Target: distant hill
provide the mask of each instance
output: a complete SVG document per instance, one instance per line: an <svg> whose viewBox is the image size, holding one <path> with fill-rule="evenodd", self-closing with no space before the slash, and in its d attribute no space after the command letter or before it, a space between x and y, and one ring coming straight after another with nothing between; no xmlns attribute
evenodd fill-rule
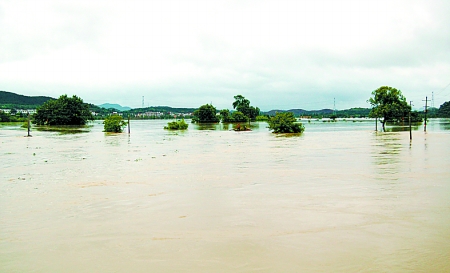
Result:
<svg viewBox="0 0 450 273"><path fill-rule="evenodd" d="M126 106L122 106L118 104L115 104L105 103L97 106L99 106L99 107L107 109L112 109L110 108L115 109L121 111L128 111L132 109L132 108Z"/></svg>
<svg viewBox="0 0 450 273"><path fill-rule="evenodd" d="M130 110L130 113L152 112L160 112L164 113L168 112L175 113L192 113L198 108L175 108L167 106L150 106L152 107L141 108L137 108Z"/></svg>
<svg viewBox="0 0 450 273"><path fill-rule="evenodd" d="M5 91L0 91L0 109L34 109L46 102L55 98L43 96L27 96ZM131 114L135 114L144 112L181 113L192 113L198 108L174 108L167 106L156 106L141 108L137 108L133 109L129 107L124 107L118 104L105 103L98 106L91 104L90 105L91 110L97 113L109 114L111 111L106 111L111 108L121 112L127 111ZM261 114L274 115L278 112L291 112L298 116L311 116L315 117L332 115L334 111L330 109L312 110L296 109L292 109L288 110L271 110L267 112L263 112ZM351 108L344 110L336 110L336 115L339 117L367 117L370 111L370 108Z"/></svg>
<svg viewBox="0 0 450 273"><path fill-rule="evenodd" d="M0 108L12 108L31 109L35 108L50 100L54 99L54 98L43 96L26 96L6 91L0 91Z"/></svg>

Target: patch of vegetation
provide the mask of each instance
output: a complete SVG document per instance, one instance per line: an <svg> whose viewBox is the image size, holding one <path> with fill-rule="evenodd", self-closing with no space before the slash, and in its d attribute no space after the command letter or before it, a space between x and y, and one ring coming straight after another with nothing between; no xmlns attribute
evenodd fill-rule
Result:
<svg viewBox="0 0 450 273"><path fill-rule="evenodd" d="M182 119L182 120L170 122L169 121L168 126L164 127L164 129L169 130L185 130L187 129L189 125Z"/></svg>
<svg viewBox="0 0 450 273"><path fill-rule="evenodd" d="M257 107L250 106L250 101L241 95L238 95L234 96L235 101L233 103L233 108L242 113L247 119L251 121L255 121L256 117L260 115L260 109Z"/></svg>
<svg viewBox="0 0 450 273"><path fill-rule="evenodd" d="M396 122L408 119L408 116L411 111L411 107L407 104L406 100L401 91L395 88L387 86L383 86L372 92L372 96L368 101L372 107L369 117L375 118L379 119L382 125L383 131L385 131L385 126L386 122Z"/></svg>
<svg viewBox="0 0 450 273"><path fill-rule="evenodd" d="M304 126L300 123L297 123L294 114L291 112L285 112L283 113L276 113L276 115L272 117L268 120L270 130L273 130L274 133L301 133L305 130Z"/></svg>
<svg viewBox="0 0 450 273"><path fill-rule="evenodd" d="M82 99L74 95L71 98L66 95L62 95L56 100L50 100L46 102L41 106L37 108L37 111L34 115L34 123L38 125L85 125L88 120L93 120L94 118L90 110L88 104L84 103Z"/></svg>
<svg viewBox="0 0 450 273"><path fill-rule="evenodd" d="M232 129L235 131L251 131L251 129L246 125L237 124L235 128Z"/></svg>
<svg viewBox="0 0 450 273"><path fill-rule="evenodd" d="M269 119L269 116L265 115L259 115L256 117L256 121L266 121L266 123Z"/></svg>
<svg viewBox="0 0 450 273"><path fill-rule="evenodd" d="M14 115L12 115L8 113L6 113L0 110L0 122L23 122L27 120L27 119L26 115L23 115L18 113Z"/></svg>
<svg viewBox="0 0 450 273"><path fill-rule="evenodd" d="M122 133L123 129L127 124L120 115L111 115L104 120L104 132Z"/></svg>
<svg viewBox="0 0 450 273"><path fill-rule="evenodd" d="M440 107L438 111L438 113L439 117L448 118L450 118L450 101L446 101L448 102L443 103Z"/></svg>
<svg viewBox="0 0 450 273"><path fill-rule="evenodd" d="M205 104L207 105L203 105L198 109L194 111L192 120L193 122L202 123L216 123L220 120L216 113L218 113L216 109L213 105L209 104Z"/></svg>

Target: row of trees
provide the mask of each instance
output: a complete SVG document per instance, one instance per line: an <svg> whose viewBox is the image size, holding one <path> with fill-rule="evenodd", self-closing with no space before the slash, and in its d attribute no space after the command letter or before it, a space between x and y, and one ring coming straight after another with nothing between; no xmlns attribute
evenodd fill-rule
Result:
<svg viewBox="0 0 450 273"><path fill-rule="evenodd" d="M260 109L256 107L250 105L250 101L241 95L234 96L235 101L231 104L236 111L230 112L230 110L226 109L221 110L217 116L217 109L211 104L206 104L199 107L199 109L195 110L192 117L193 122L202 123L213 123L221 121L224 123L243 122L255 121L260 114Z"/></svg>
<svg viewBox="0 0 450 273"><path fill-rule="evenodd" d="M22 122L27 120L27 115L25 114L18 113L12 114L4 112L1 109L0 111L0 122Z"/></svg>
<svg viewBox="0 0 450 273"><path fill-rule="evenodd" d="M372 92L372 97L367 101L371 104L372 108L369 114L369 117L380 119L379 120L382 125L383 132L385 129L386 122L403 122L411 119L411 122L419 122L423 120L422 114L416 111L412 111L411 106L406 100L401 91L395 88L387 86L382 86ZM450 117L450 102L445 102L433 116Z"/></svg>
<svg viewBox="0 0 450 273"><path fill-rule="evenodd" d="M90 120L94 119L88 105L80 98L76 96L69 97L66 95L62 95L56 100L49 100L39 107L33 117L33 122L38 125L84 125ZM413 120L420 119L417 112L412 112L411 107L407 102L401 91L395 88L387 86L382 86L372 92L372 96L368 101L372 107L369 116L374 118L378 118L381 123L384 131L386 122L407 121L410 114ZM213 123L221 121L224 123L240 123L258 120L260 112L259 108L250 105L250 101L241 95L236 95L232 104L235 111L231 112L227 109L223 109L219 113L213 105L209 104L203 105L194 111L193 122L204 123ZM278 113L274 116L268 118L269 128L275 132L301 132L302 128L301 124L296 124L296 120L293 113L288 112L284 113ZM122 128L127 124L121 118L113 117L109 120L105 120L105 130L110 127L113 128ZM446 117L450 117L450 102L445 102L439 109L439 114ZM3 121L8 121L5 113L0 112L0 119ZM119 131L116 129L110 129L113 131Z"/></svg>
<svg viewBox="0 0 450 273"><path fill-rule="evenodd" d="M210 104L201 105L198 110L194 111L193 122L202 123L215 123L221 121L222 123L244 123L252 121L261 120L267 121L269 125L269 129L274 131L274 133L300 133L304 131L304 126L300 123L298 123L293 113L290 112L278 113L275 116L260 118L260 109L250 105L250 101L241 95L234 96L235 101L231 104L236 111L231 112L227 109L221 110L218 115L215 107ZM241 126L238 124L237 131L247 130L248 129L245 125Z"/></svg>

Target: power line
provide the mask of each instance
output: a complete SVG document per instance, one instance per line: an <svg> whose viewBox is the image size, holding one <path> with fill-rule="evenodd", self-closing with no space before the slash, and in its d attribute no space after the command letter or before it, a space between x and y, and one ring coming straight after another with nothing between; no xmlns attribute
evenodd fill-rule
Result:
<svg viewBox="0 0 450 273"><path fill-rule="evenodd" d="M444 89L446 89L450 86L450 82L447 86L440 90L441 91L436 92L436 95L438 95L444 91L446 90Z"/></svg>

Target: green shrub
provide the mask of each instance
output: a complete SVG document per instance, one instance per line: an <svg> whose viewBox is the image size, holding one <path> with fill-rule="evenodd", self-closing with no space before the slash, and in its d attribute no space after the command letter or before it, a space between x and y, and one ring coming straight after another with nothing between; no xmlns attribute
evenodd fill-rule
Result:
<svg viewBox="0 0 450 273"><path fill-rule="evenodd" d="M249 120L249 118L241 112L240 111L236 111L231 114L231 115L233 122L248 122Z"/></svg>
<svg viewBox="0 0 450 273"><path fill-rule="evenodd" d="M188 128L188 124L182 119L183 120L170 122L169 121L168 126L164 127L164 129L171 130L186 130Z"/></svg>
<svg viewBox="0 0 450 273"><path fill-rule="evenodd" d="M103 123L104 123L104 131L107 132L111 132L120 133L124 130L123 129L127 124L128 123L123 120L122 116L116 115L111 115L106 118Z"/></svg>
<svg viewBox="0 0 450 273"><path fill-rule="evenodd" d="M274 131L274 133L301 133L305 130L304 126L300 123L296 123L296 118L295 118L293 113L291 112L285 112L283 113L276 113L276 115L270 118L269 119L268 124L269 122L269 129Z"/></svg>

